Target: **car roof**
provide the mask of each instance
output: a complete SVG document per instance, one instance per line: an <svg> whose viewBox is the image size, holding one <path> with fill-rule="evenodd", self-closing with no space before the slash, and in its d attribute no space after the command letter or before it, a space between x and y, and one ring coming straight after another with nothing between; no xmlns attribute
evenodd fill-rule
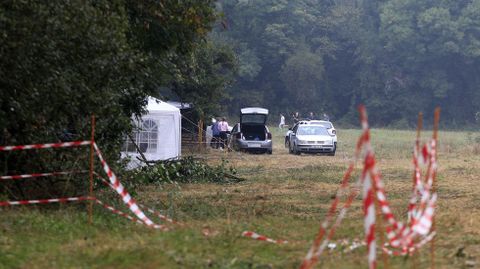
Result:
<svg viewBox="0 0 480 269"><path fill-rule="evenodd" d="M321 124L300 124L299 128L302 127L316 126L321 127L327 129L328 129L328 128Z"/></svg>
<svg viewBox="0 0 480 269"><path fill-rule="evenodd" d="M333 128L333 126L332 122L323 120L302 120L297 123L299 124L317 124L328 123L332 125Z"/></svg>

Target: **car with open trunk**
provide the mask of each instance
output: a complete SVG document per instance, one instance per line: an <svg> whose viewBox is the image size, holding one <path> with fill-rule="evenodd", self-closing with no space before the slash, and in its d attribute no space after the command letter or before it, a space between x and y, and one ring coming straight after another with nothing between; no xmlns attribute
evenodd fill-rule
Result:
<svg viewBox="0 0 480 269"><path fill-rule="evenodd" d="M240 122L234 125L229 138L229 146L235 150L239 151L243 151L272 154L272 135L266 125L268 114L268 109L257 107L250 107L246 108L242 108L240 112Z"/></svg>

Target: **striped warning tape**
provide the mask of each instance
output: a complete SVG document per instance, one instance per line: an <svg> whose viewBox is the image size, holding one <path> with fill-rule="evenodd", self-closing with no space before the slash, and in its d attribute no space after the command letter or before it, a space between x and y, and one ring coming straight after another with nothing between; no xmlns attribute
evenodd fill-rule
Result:
<svg viewBox="0 0 480 269"><path fill-rule="evenodd" d="M179 222L167 217L159 212L144 205L138 203L139 207L143 208L148 212L155 215L162 220L163 220L170 223L182 226L185 224L180 222Z"/></svg>
<svg viewBox="0 0 480 269"><path fill-rule="evenodd" d="M124 203L127 205L131 212L133 212L137 218L143 221L146 225L157 229L164 230L166 229L166 226L156 224L147 217L139 207L134 199L130 195L121 183L105 161L97 144L93 143L94 148L98 157L99 158L103 168L108 177L113 189L120 195Z"/></svg>
<svg viewBox="0 0 480 269"><path fill-rule="evenodd" d="M116 209L112 206L108 205L94 197L89 197L84 196L80 197L69 197L65 198L45 199L30 200L12 201L0 201L0 206L4 206L27 205L39 204L60 203L64 203L71 202L84 201L91 200L113 213L126 218L132 221L140 224L145 225L144 222L121 211ZM166 227L161 227L162 230L167 230ZM148 226L151 227L153 226Z"/></svg>
<svg viewBox="0 0 480 269"><path fill-rule="evenodd" d="M108 205L101 201L97 199L94 199L95 203L110 211L115 214L123 217L129 220L142 225L146 225L144 222L139 219L135 217L133 217L109 205ZM158 227L151 226L147 226L147 227L160 229L164 231L168 231L168 228L164 226Z"/></svg>
<svg viewBox="0 0 480 269"><path fill-rule="evenodd" d="M121 211L116 209L112 206L108 205L101 201L97 199L94 199L95 203L112 212L113 213L123 217L127 219L140 224L145 225L145 223L144 222Z"/></svg>
<svg viewBox="0 0 480 269"><path fill-rule="evenodd" d="M34 149L55 148L76 147L78 146L89 145L93 142L89 141L74 141L72 142L64 142L56 143L38 144L24 145L10 146L0 146L0 151L6 151L23 150Z"/></svg>
<svg viewBox="0 0 480 269"><path fill-rule="evenodd" d="M58 203L62 203L78 201L95 200L95 198L93 197L69 197L67 198L44 199L30 200L10 201L0 201L0 206L5 206L24 205L39 204Z"/></svg>
<svg viewBox="0 0 480 269"><path fill-rule="evenodd" d="M407 226L397 221L389 205L381 177L376 167L374 154L371 145L367 114L364 105L359 108L362 128L363 132L357 143L356 152L365 151L364 166L357 186L363 186L364 225L365 233L365 243L367 247L369 268L376 268L375 215L375 199L378 200L383 217L386 221L387 237L391 246L407 250L415 246L415 239L424 237L429 233L432 223L436 198L435 194L431 195L430 191L436 172L436 165L435 152L436 140L432 138L430 146L423 146L420 153L419 143L417 140L414 155L414 162L415 168L413 194L409 202ZM322 242L321 240L333 216L331 209L334 213L338 203L337 198L333 201L330 209L311 247L300 268L304 269L313 267L321 253L328 245L336 229L340 224L355 194L353 189L350 193L327 236ZM428 164L425 182L421 180L419 164ZM339 190L345 189L348 182L343 181ZM345 174L351 173L351 165ZM416 204L420 195L420 205ZM356 154L354 161L359 158Z"/></svg>
<svg viewBox="0 0 480 269"><path fill-rule="evenodd" d="M166 221L173 224L180 225L184 225L183 223L176 221L168 217L153 209L141 204L137 203L138 206L155 215L162 220ZM113 189L115 189L115 187L108 181L104 178L101 176L97 174L99 173L94 172L95 176L104 184L112 188Z"/></svg>
<svg viewBox="0 0 480 269"><path fill-rule="evenodd" d="M102 164L102 166L110 181L109 184L121 197L123 201L141 222L152 228L166 230L166 226L162 225L158 225L154 223L140 210L139 206L126 190L105 161L96 143L93 142L93 145L96 153ZM97 204L101 205L113 212L122 216L131 218L133 218L105 204L93 197L70 197L68 198L42 199L38 200L8 201L0 202L0 206L2 206L36 204L55 203L57 202L61 203L73 201L95 200ZM9 151L35 149L54 148L77 147L75 146L91 145L92 141L75 141L71 142L53 143L10 146L0 146L0 151ZM0 176L0 180L5 180L10 179L15 180L28 178L56 176L69 174L73 172L52 172L50 173L38 173L19 175L12 175ZM147 208L148 211L169 222L176 223L176 222L149 208Z"/></svg>
<svg viewBox="0 0 480 269"><path fill-rule="evenodd" d="M263 241L276 244L285 244L289 242L285 240L277 240L269 238L263 235L261 235L251 231L244 231L242 234L243 237L248 237L256 240Z"/></svg>
<svg viewBox="0 0 480 269"><path fill-rule="evenodd" d="M39 173L28 174L18 175L12 175L0 176L0 180L15 180L31 178L45 177L56 176L67 175L72 174L83 173L87 173L88 171L86 170L84 171L71 171L59 172Z"/></svg>
<svg viewBox="0 0 480 269"><path fill-rule="evenodd" d="M328 234L326 239L322 240L327 231L327 229L336 211L339 200L340 193L346 191L347 189L350 178L365 142L368 138L368 133L364 131L357 141L355 150L354 157L343 177L341 185L329 210L325 219L320 226L319 230L313 243L302 263L300 268L303 269L312 268L318 261L318 259L328 245L328 243L332 238L337 228L341 223L353 201L358 194L356 190L360 185L360 181L357 182L357 188L352 190L349 194L342 208Z"/></svg>
<svg viewBox="0 0 480 269"><path fill-rule="evenodd" d="M387 237L391 246L401 248L403 251L414 246L414 239L417 237L425 236L429 233L432 223L436 198L436 195L430 195L430 190L436 171L435 149L436 141L432 138L430 150L424 146L422 152L422 158L427 160L428 167L426 178L426 185L417 179L418 175L416 170L414 191L418 189L421 191L420 211L415 210L415 206L409 206L410 210L409 215L414 216L411 220L415 221L411 225L404 225L396 220L391 210L387 200L383 183L379 173L375 165L375 160L371 146L370 141L366 141L366 153L365 166L368 170L369 177L365 182L371 181L375 185L377 198L383 215L387 223ZM369 247L374 244L374 238L369 237L367 227L372 227L369 233L374 235L375 222L369 222L369 217L374 219L375 211L374 206L370 212L367 207L367 202L370 206L374 204L366 199L364 205L366 217L365 215L366 238L368 250L369 264L369 268L375 268L375 247ZM362 116L362 126L364 130L368 130L368 122L366 122L366 112L363 106L360 110ZM413 162L421 162L418 159Z"/></svg>
<svg viewBox="0 0 480 269"><path fill-rule="evenodd" d="M389 244L387 243L382 247L382 251L383 251L388 254L394 256L403 256L408 255L416 251L433 239L433 238L436 234L436 232L434 231L424 238L418 243L408 248L405 248L399 251L389 249Z"/></svg>

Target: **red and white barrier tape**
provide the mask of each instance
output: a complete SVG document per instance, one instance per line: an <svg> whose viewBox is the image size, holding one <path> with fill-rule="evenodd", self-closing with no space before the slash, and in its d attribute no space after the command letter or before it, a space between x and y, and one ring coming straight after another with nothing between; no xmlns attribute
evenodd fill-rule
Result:
<svg viewBox="0 0 480 269"><path fill-rule="evenodd" d="M385 244L382 248L383 251L388 254L394 256L403 256L408 255L416 251L433 239L433 238L436 234L436 232L434 231L424 238L418 243L409 248L403 249L399 251L395 250L392 250L388 248L389 244Z"/></svg>
<svg viewBox="0 0 480 269"><path fill-rule="evenodd" d="M159 212L144 205L138 203L139 207L143 208L150 213L155 215L162 220L163 220L170 223L177 225L184 225L183 223L176 221L164 215Z"/></svg>
<svg viewBox="0 0 480 269"><path fill-rule="evenodd" d="M128 214L116 209L113 207L104 203L101 201L97 199L94 199L95 203L110 211L115 214L123 217L129 220L142 225L146 225L144 222L137 218L133 217L129 215ZM161 229L165 231L169 230L165 227L163 227L159 229ZM154 228L155 227L149 226L146 227Z"/></svg>
<svg viewBox="0 0 480 269"><path fill-rule="evenodd" d="M145 209L146 210L150 213L154 214L155 215L162 220L166 221L173 224L179 225L183 225L185 224L172 220L174 219L168 218L168 217L153 209L141 204L137 203L138 206ZM112 184L102 177L96 173L94 172L97 178L101 180L103 184L104 184L112 188L112 189L116 189L115 188Z"/></svg>
<svg viewBox="0 0 480 269"><path fill-rule="evenodd" d="M80 173L86 173L89 171L67 171L63 172L59 172L41 173L26 174L20 175L12 175L0 176L0 180L15 180L31 178L44 177L57 176L73 174Z"/></svg>
<svg viewBox="0 0 480 269"><path fill-rule="evenodd" d="M420 220L412 225L412 230L408 225L404 225L396 220L391 210L387 200L382 179L375 165L375 160L371 146L370 141L366 141L366 148L365 169L368 170L365 182L371 181L375 186L377 199L384 217L387 222L387 237L390 243L394 247L399 247L403 249L408 249L413 247L415 238L419 236L426 236L429 232L432 224L436 195L430 196L430 189L436 172L435 145L436 141L432 139L431 145L432 145L431 151L423 150L423 155L425 159L429 156L427 174L427 183L423 187L417 186L414 191L422 188L420 208L427 208L416 215L411 211L408 215L415 215L413 220ZM375 223L368 220L374 218L375 214L374 200L368 203L368 196L365 202L365 216L366 238L368 250L369 268L375 268L375 247L370 246L375 244L374 239ZM365 108L361 106L360 110L362 122L362 126L364 130L368 131L368 123ZM373 206L371 211L367 209L367 203ZM367 227L372 227L368 231ZM409 206L411 209L416 207ZM416 180L417 185L420 182Z"/></svg>
<svg viewBox="0 0 480 269"><path fill-rule="evenodd" d="M387 237L392 247L400 247L404 250L415 247L415 238L425 236L430 232L435 207L436 195L430 195L430 189L436 173L435 147L436 141L432 139L430 148L424 146L419 158L419 142L417 141L414 156L415 171L413 193L408 209L408 225L397 222L387 200L382 179L375 165L375 159L370 141L370 135L365 107L361 106L359 110L363 132L357 143L355 158L354 162L358 159L357 152L365 150L364 168L359 181L363 187L365 239L368 251L368 263L370 268L376 268L375 215L375 200L378 200L383 216L387 223ZM354 190L352 190L325 240L321 243L323 237L336 209L338 202L337 198L333 201L330 209L313 243L300 268L305 269L313 267L333 236L335 230L340 224L355 195ZM427 173L425 182L421 182L421 176L418 164L428 163ZM345 189L348 184L344 177L339 191ZM354 166L350 165L345 175L349 175ZM417 206L417 192L420 196L420 205Z"/></svg>
<svg viewBox="0 0 480 269"><path fill-rule="evenodd" d="M348 183L350 179L356 163L359 158L366 137L363 133L358 140L356 146L354 157L343 177L341 185L336 194L334 201L333 201L325 219L322 223L312 245L302 263L300 269L305 269L312 268L317 262L319 257L333 236L337 227L338 227L345 216L347 211L354 199L358 194L355 189L350 192L342 208L328 234L326 239L322 242L323 237L326 233L330 222L331 222L339 203L339 198L341 193L347 191L348 187ZM357 188L360 184L357 181Z"/></svg>
<svg viewBox="0 0 480 269"><path fill-rule="evenodd" d="M5 206L26 205L41 204L58 203L62 203L82 201L86 201L91 200L100 205L104 208L109 210L113 213L119 215L139 224L145 225L146 224L142 221L110 206L97 199L94 197L69 197L65 198L45 199L30 200L12 201L0 201L0 206ZM164 226L162 229L167 230Z"/></svg>
<svg viewBox="0 0 480 269"><path fill-rule="evenodd" d="M133 212L137 218L141 220L148 226L158 229L164 230L167 228L163 225L156 224L147 217L142 211L139 207L134 199L130 195L124 187L110 168L104 159L96 143L93 144L93 145L99 159L100 159L102 166L110 181L110 183L114 189L121 197L124 203L127 205L131 212Z"/></svg>
<svg viewBox="0 0 480 269"><path fill-rule="evenodd" d="M135 220L130 216L107 205L93 197L79 197L61 198L36 200L8 201L0 202L0 206L2 206L36 204L43 204L48 203L77 201L92 200L113 212L135 221L139 220L143 223L150 227L163 230L166 230L166 226L162 225L158 225L154 223L140 210L139 206L132 197L131 197L110 168L104 159L96 143L93 142L93 145L97 155L101 162L102 166L110 181L108 184L120 195L123 201L136 216L139 219ZM33 149L56 148L74 147L78 146L91 145L92 141L75 141L71 142L53 143L10 146L0 146L0 151L8 151ZM70 174L74 172L54 172L50 173L39 173L19 175L12 175L0 176L0 180L14 179L13 180L29 178L55 176ZM150 212L157 215L160 218L172 223L178 223L149 208L145 208Z"/></svg>
<svg viewBox="0 0 480 269"><path fill-rule="evenodd" d="M34 149L55 148L75 147L80 146L89 145L93 142L89 141L75 141L71 142L52 143L42 144L21 145L11 146L0 146L0 151L6 151L23 150Z"/></svg>
<svg viewBox="0 0 480 269"><path fill-rule="evenodd" d="M67 197L69 198L65 198L45 199L28 200L14 201L2 201L0 202L0 206L5 206L24 205L39 204L58 203L62 203L78 201L95 200L95 198L93 197Z"/></svg>
<svg viewBox="0 0 480 269"><path fill-rule="evenodd" d="M94 199L95 203L112 212L113 213L123 217L131 221L138 223L142 225L146 225L145 224L144 222L121 211L116 209L112 206L108 205L97 199Z"/></svg>
<svg viewBox="0 0 480 269"><path fill-rule="evenodd" d="M272 239L262 235L256 233L251 231L244 231L242 234L243 237L248 237L256 240L263 241L276 244L285 244L289 242L285 240L278 240Z"/></svg>

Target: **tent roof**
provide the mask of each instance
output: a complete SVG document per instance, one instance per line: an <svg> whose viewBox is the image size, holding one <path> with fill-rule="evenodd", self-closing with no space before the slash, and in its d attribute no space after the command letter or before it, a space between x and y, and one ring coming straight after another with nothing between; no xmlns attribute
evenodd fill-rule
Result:
<svg viewBox="0 0 480 269"><path fill-rule="evenodd" d="M179 112L180 110L174 106L171 105L167 103L153 97L148 97L148 104L146 108L148 112L152 112L165 111Z"/></svg>
<svg viewBox="0 0 480 269"><path fill-rule="evenodd" d="M180 102L176 101L167 101L167 103L180 109L189 109L193 107L193 104L189 103Z"/></svg>

